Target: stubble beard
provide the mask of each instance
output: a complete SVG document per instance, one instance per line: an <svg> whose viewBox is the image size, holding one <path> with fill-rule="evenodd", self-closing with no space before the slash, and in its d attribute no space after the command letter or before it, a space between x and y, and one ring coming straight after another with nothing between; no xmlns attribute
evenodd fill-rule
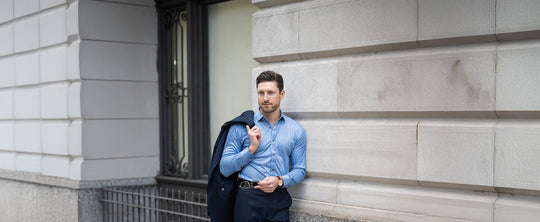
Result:
<svg viewBox="0 0 540 222"><path fill-rule="evenodd" d="M259 104L261 108L260 108L262 113L267 114L271 114L275 112L279 107L279 104L275 105L271 105L271 106L267 108L266 109L263 105Z"/></svg>

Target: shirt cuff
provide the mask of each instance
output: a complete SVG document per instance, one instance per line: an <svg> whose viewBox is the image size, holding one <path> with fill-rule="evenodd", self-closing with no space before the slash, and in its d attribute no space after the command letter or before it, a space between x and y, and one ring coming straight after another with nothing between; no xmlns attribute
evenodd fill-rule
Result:
<svg viewBox="0 0 540 222"><path fill-rule="evenodd" d="M283 188L287 188L289 185L291 181L290 178L290 177L287 173L287 175L282 176L283 182Z"/></svg>

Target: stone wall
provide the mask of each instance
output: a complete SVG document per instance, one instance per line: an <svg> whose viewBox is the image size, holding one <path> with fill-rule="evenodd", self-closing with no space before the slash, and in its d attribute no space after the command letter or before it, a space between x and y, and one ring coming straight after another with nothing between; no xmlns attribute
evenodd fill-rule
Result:
<svg viewBox="0 0 540 222"><path fill-rule="evenodd" d="M0 194L5 197L0 200L0 215L16 215L39 219L39 211L45 215L62 212L65 217L56 216L70 222L74 217L86 221L77 208L86 200L80 195L87 195L90 190L81 188L86 182L143 178L153 178L159 170L159 115L157 73L157 14L153 0L123 1L62 0L0 0L0 169L8 173L0 175ZM35 177L50 181L46 184L28 179ZM20 221L21 217L2 218L8 221ZM58 205L48 205L43 202L63 202ZM40 221L58 221L44 216Z"/></svg>
<svg viewBox="0 0 540 222"><path fill-rule="evenodd" d="M535 1L488 0L399 0L317 0L309 1L251 0L259 9L253 16L253 57L261 64L253 70L253 77L270 68L284 74L286 94L281 108L304 126L307 134L307 180L291 189L295 201L292 208L297 212L356 220L391 221L532 221L540 216L540 176L537 170L540 156L540 87L540 60L540 3Z"/></svg>

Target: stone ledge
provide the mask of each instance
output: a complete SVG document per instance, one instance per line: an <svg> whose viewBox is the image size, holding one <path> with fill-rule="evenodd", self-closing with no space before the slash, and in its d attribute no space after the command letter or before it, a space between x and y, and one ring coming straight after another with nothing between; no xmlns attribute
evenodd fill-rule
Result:
<svg viewBox="0 0 540 222"><path fill-rule="evenodd" d="M105 187L118 186L148 185L156 184L156 181L154 177L145 178L113 180L84 181L71 180L66 178L62 178L42 175L37 173L26 172L0 169L0 179L44 185L56 187L66 188L79 190L82 189L97 189Z"/></svg>

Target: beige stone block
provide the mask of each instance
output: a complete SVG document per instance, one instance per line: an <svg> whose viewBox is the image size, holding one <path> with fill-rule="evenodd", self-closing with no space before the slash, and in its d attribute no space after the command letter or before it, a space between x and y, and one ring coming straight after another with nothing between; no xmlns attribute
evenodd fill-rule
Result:
<svg viewBox="0 0 540 222"><path fill-rule="evenodd" d="M383 111L493 111L495 104L495 45L491 44L485 45L470 45L459 47L447 47L413 50L402 52L390 52L364 56L343 57L338 63L338 100L341 111L350 112Z"/></svg>
<svg viewBox="0 0 540 222"><path fill-rule="evenodd" d="M268 70L273 70L283 75L285 95L281 107L284 112L337 112L337 65L336 60L330 59L313 60L263 65L256 67L253 71L253 80L263 71ZM255 96L253 103L258 104Z"/></svg>
<svg viewBox="0 0 540 222"><path fill-rule="evenodd" d="M333 1L317 0L302 2L300 7L299 22L299 48L302 58L344 54L350 54L359 52L416 47L417 33L417 0L404 0L400 1L386 0L347 1L343 0Z"/></svg>
<svg viewBox="0 0 540 222"><path fill-rule="evenodd" d="M499 187L536 190L540 190L540 160L540 128L540 121L536 120L501 120L496 127L495 148L495 177L494 186Z"/></svg>
<svg viewBox="0 0 540 222"><path fill-rule="evenodd" d="M393 211L456 219L478 221L493 221L493 204L497 198L497 194L455 190L451 190L411 186L368 183L347 182L343 181L338 186L338 204Z"/></svg>
<svg viewBox="0 0 540 222"><path fill-rule="evenodd" d="M251 0L252 4L259 8L264 8L269 7L286 4L294 2L303 1L301 0Z"/></svg>
<svg viewBox="0 0 540 222"><path fill-rule="evenodd" d="M540 197L529 196L515 195L510 195L502 194L497 200L494 207L494 221L497 222L511 221L514 222L521 222L536 221L540 216Z"/></svg>
<svg viewBox="0 0 540 222"><path fill-rule="evenodd" d="M517 32L540 30L540 16L537 15L540 10L540 1L534 0L521 0L517 1L513 0L498 0L497 3L496 23L497 29L497 34Z"/></svg>
<svg viewBox="0 0 540 222"><path fill-rule="evenodd" d="M305 128L307 138L306 157L306 168L309 173L317 173L395 179L416 180L416 132L417 120L384 120L380 119L360 120L347 119L323 120L307 120L301 119L297 121Z"/></svg>
<svg viewBox="0 0 540 222"><path fill-rule="evenodd" d="M334 179L316 178L306 178L305 180L298 184L292 187L288 188L288 190L293 198L303 199L310 200L318 201L330 203L336 203L336 189L339 181Z"/></svg>
<svg viewBox="0 0 540 222"><path fill-rule="evenodd" d="M494 130L495 120L465 120L461 120L421 121L418 127L418 180L448 183L488 186L493 186Z"/></svg>
<svg viewBox="0 0 540 222"><path fill-rule="evenodd" d="M451 1L443 0L419 0L419 17L418 38L421 42L423 40L442 39L460 37L469 37L487 35L491 35L494 40L495 28L495 0L455 0Z"/></svg>
<svg viewBox="0 0 540 222"><path fill-rule="evenodd" d="M298 53L298 4L292 4L283 6L262 9L253 14L252 19L252 54L254 59L260 62L295 60L301 59Z"/></svg>
<svg viewBox="0 0 540 222"><path fill-rule="evenodd" d="M540 86L540 63L538 62L540 57L540 41L524 41L520 42L504 43L498 48L497 57L496 105L496 111L540 111Z"/></svg>
<svg viewBox="0 0 540 222"><path fill-rule="evenodd" d="M470 222L470 220L464 220L445 217L430 216L421 214L417 214L378 209L369 208L354 206L340 204L336 204L314 201L309 200L293 199L293 203L290 210L304 212L312 215L333 216L339 215L339 218L362 221L374 221L389 222L404 221L427 222Z"/></svg>

